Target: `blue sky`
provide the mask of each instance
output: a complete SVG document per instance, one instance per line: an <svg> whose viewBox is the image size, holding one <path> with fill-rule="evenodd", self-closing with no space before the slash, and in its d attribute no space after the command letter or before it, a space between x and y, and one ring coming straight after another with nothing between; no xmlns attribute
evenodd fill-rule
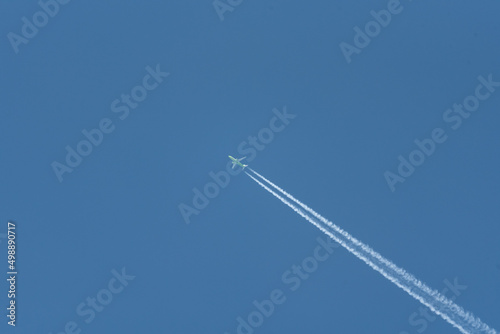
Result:
<svg viewBox="0 0 500 334"><path fill-rule="evenodd" d="M99 1L58 3L40 1L54 16L39 14L41 3L30 1L0 3L0 27L4 37L0 48L3 103L0 126L2 228L0 238L6 276L6 221L17 222L17 328L11 328L6 321L7 281L0 283L3 333L145 333L237 333L238 317L245 319L277 290L282 292L281 302L253 333L459 333L445 321L419 315L420 304L342 248L336 248L294 291L283 277L293 266L302 264L327 237L243 174L235 175L202 210L193 206L194 189L202 190L212 179L210 175L227 169L227 155L239 156L251 151L251 137L263 136L271 122L285 127L254 152L250 166L367 244L439 291L455 280L462 286L456 302L499 330L500 293L499 156L500 87L482 81L500 82L499 3L466 1L433 3L421 1L326 1L227 1L222 20L211 1ZM446 138L405 180L390 187L384 174L398 173L399 155L408 160L417 146L414 141L430 139L437 127ZM355 26L363 30L378 12L392 9L391 20L372 35L369 44L346 58L340 46L344 42L356 48ZM94 134L95 145L80 144L81 152L92 151L73 167L66 163L67 147L74 151L85 138L82 130ZM476 93L481 83L479 105L473 112L446 111ZM34 17L41 22L36 35L26 26L23 17L32 24ZM188 206L198 211L186 220L179 208ZM286 111L288 124L272 118ZM127 96L136 96L139 102L126 102ZM54 162L66 172L54 172ZM91 306L93 298L106 304Z"/></svg>

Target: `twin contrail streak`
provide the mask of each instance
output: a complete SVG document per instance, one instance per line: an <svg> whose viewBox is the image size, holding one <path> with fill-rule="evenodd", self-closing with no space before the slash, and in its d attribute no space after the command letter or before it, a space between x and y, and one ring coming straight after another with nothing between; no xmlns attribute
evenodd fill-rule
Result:
<svg viewBox="0 0 500 334"><path fill-rule="evenodd" d="M251 178L261 186L319 229L379 273L440 316L446 321L458 329L463 333L480 333L497 334L497 332L477 318L471 313L466 311L437 291L430 288L425 284L375 251L367 245L358 240L345 231L331 222L258 173L249 168L255 175L299 206L299 208L251 175L246 173ZM310 213L313 217L309 216L306 212Z"/></svg>

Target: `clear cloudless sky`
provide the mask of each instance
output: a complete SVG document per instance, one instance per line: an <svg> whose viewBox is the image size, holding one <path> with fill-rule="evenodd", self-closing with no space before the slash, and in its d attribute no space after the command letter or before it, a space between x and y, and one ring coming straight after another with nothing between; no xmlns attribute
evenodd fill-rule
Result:
<svg viewBox="0 0 500 334"><path fill-rule="evenodd" d="M239 157L251 150L247 139L270 125L274 109L297 116L256 154L247 154L249 165L367 244L439 291L455 280L461 285L456 302L491 326L500 330L500 175L500 86L455 130L442 118L446 110L475 92L479 75L500 82L499 5L496 1L402 1L391 21L347 62L338 44L344 42L354 46L355 28L374 20L370 12L386 9L389 1L243 1L224 13L222 21L210 1L69 1L15 52L8 34L22 35L23 17L30 23L47 0L1 1L0 6L0 78L2 97L0 129L0 258L2 279L0 283L1 333L237 333L238 317L246 319L257 309L253 302L269 299L272 290L281 290L285 299L252 333L459 333L442 319L418 314L422 305L345 250L339 247L294 290L281 277L313 254L323 234L243 174L231 177L229 184L186 222L178 206L193 206L194 191L213 181L208 173L226 170L228 155ZM442 128L447 139L392 192L383 173L397 173L400 155L407 158L417 147L413 140L429 138L435 128ZM66 164L66 145L74 149L85 137L81 131L98 128L102 119L111 120L114 131L103 135L102 142L59 182L51 164ZM7 246L5 235L9 219L17 224L17 326L7 325ZM125 116L121 94L129 94L157 64L160 71L171 73ZM113 277L123 270L129 277L124 288ZM98 296L96 306L86 305Z"/></svg>

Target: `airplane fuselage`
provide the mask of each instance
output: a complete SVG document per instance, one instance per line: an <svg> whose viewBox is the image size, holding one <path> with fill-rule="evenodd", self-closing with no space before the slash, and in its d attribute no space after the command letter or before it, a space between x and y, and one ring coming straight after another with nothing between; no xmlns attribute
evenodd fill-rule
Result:
<svg viewBox="0 0 500 334"><path fill-rule="evenodd" d="M233 164L232 168L233 168L237 165L243 168L247 167L249 165L242 164L240 161L244 159L245 157L238 159L235 158L229 155L228 157L230 158Z"/></svg>

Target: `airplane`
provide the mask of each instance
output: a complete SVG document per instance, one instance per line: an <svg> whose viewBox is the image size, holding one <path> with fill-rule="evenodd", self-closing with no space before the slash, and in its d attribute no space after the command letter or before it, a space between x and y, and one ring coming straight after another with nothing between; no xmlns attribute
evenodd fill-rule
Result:
<svg viewBox="0 0 500 334"><path fill-rule="evenodd" d="M235 166L238 165L242 167L243 169L249 165L242 164L240 161L246 158L247 157L245 157L238 159L235 158L231 156L228 157L232 160L232 168L234 169Z"/></svg>

